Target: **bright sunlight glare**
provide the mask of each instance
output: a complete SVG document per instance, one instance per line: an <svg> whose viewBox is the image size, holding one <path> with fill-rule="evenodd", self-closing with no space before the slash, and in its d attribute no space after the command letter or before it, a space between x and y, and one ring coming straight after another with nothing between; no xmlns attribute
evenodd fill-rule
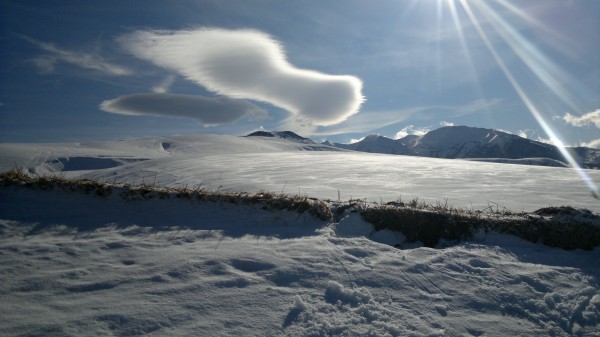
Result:
<svg viewBox="0 0 600 337"><path fill-rule="evenodd" d="M492 8L482 1L472 2L473 8L468 0L457 0L464 11L496 63L508 81L528 110L550 139L588 187L595 198L600 199L599 189L587 174L578 164L574 157L566 149L558 135L546 121L530 97L525 91L492 42L476 14L475 7L480 17L484 18L490 23L494 30L510 48L537 78L556 95L567 104L577 110L578 108L574 98L562 84L568 76L547 57L513 27L500 17ZM466 55L469 55L466 40L460 24L456 5L454 0L447 0L448 5L458 34L461 45L466 51ZM528 21L539 23L522 11L502 0L497 0L497 2ZM470 67L474 70L472 58L467 57Z"/></svg>

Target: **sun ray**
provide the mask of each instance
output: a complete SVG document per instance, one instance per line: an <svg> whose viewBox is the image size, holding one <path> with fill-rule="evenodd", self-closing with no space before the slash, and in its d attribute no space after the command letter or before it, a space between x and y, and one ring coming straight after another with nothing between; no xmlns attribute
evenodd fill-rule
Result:
<svg viewBox="0 0 600 337"><path fill-rule="evenodd" d="M442 0L436 0L436 32L435 47L436 77L436 82L439 86L442 81L441 71L442 65L442 60L441 35L443 31L442 25L443 21L443 13L444 13Z"/></svg>
<svg viewBox="0 0 600 337"><path fill-rule="evenodd" d="M577 104L575 99L564 86L563 83L573 83L574 81L570 80L568 75L565 73L553 62L513 27L502 18L484 2L477 2L475 5L486 18L493 25L495 30L517 55L540 80L544 84L556 95L576 111L583 111L584 109Z"/></svg>
<svg viewBox="0 0 600 337"><path fill-rule="evenodd" d="M447 3L449 7L455 29L459 39L460 44L464 53L472 78L477 87L479 93L483 98L483 93L481 85L479 81L471 53L466 40L463 29L461 25L457 10L455 0L448 0Z"/></svg>
<svg viewBox="0 0 600 337"><path fill-rule="evenodd" d="M551 35L553 39L561 42L559 43L569 43L570 41L566 36L555 30L550 28L545 24L536 19L521 9L506 0L496 0L496 2L513 13L537 28L542 30L546 33Z"/></svg>
<svg viewBox="0 0 600 337"><path fill-rule="evenodd" d="M518 82L512 72L503 60L496 48L489 38L469 4L466 0L460 0L461 5L481 38L497 64L517 94L534 118L558 149L563 156L575 170L588 187L595 198L600 199L600 193L597 186L566 149L558 136L546 121L540 112Z"/></svg>

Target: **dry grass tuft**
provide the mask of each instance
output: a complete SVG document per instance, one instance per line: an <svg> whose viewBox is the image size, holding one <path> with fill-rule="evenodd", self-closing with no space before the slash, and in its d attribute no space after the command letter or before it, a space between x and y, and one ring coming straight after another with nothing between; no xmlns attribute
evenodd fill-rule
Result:
<svg viewBox="0 0 600 337"><path fill-rule="evenodd" d="M555 207L543 208L532 213L516 213L498 205L491 206L482 211L454 208L445 204L428 205L415 199L407 203L389 203L385 205L375 205L364 209L360 212L367 222L373 224L376 230L387 229L403 233L409 242L421 241L426 247L436 247L441 240L460 241L470 238L479 231L494 232L514 235L529 241L544 244L551 247L559 247L565 249L581 249L590 250L600 245L600 215L595 214L588 210L581 210L570 207Z"/></svg>
<svg viewBox="0 0 600 337"><path fill-rule="evenodd" d="M307 213L316 218L325 221L331 219L332 215L328 205L323 201L305 196L294 196L264 192L254 194L242 193L232 193L220 191L211 191L198 188L192 189L185 187L178 188L144 184L139 185L108 183L86 179L68 179L63 176L56 175L50 176L30 176L24 171L15 169L4 173L0 173L0 186L18 185L41 190L51 190L57 188L70 192L81 192L87 194L93 194L103 197L108 197L114 192L118 192L119 197L127 201L132 201L158 199L169 199L173 198L185 200L195 200L209 202L223 202L241 205L261 205L264 210L285 210L300 213Z"/></svg>
<svg viewBox="0 0 600 337"><path fill-rule="evenodd" d="M264 210L285 210L300 213L307 213L316 218L325 221L331 220L349 212L358 212L377 230L387 229L404 234L409 242L421 242L427 247L437 247L442 240L458 242L469 238L479 231L504 233L517 236L532 242L538 242L553 247L590 250L600 245L600 216L587 210L582 210L571 207L549 207L540 209L532 213L515 213L497 204L492 204L483 211L456 208L449 206L447 202L431 205L416 198L407 202L398 201L385 204L370 203L363 199L355 199L344 202L324 201L300 195L290 195L262 192L251 194L243 192L235 193L184 187L177 188L143 184L139 185L108 183L85 179L67 179L62 176L31 176L21 170L12 170L0 174L0 187L18 185L41 190L51 190L57 188L67 191L91 194L106 198L116 193L122 200L131 201L157 199L178 199L192 201L223 203L242 205L261 205Z"/></svg>

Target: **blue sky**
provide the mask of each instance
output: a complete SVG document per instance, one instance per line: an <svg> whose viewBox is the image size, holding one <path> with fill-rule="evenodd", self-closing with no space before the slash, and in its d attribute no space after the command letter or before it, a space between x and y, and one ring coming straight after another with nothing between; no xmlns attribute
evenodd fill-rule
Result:
<svg viewBox="0 0 600 337"><path fill-rule="evenodd" d="M0 1L0 142L50 142L121 139L203 133L243 135L258 129L275 130L289 129L317 140L345 142L373 133L394 137L431 130L444 125L464 125L498 129L540 140L558 139L567 145L600 146L600 0L520 0L298 1L18 1Z"/></svg>

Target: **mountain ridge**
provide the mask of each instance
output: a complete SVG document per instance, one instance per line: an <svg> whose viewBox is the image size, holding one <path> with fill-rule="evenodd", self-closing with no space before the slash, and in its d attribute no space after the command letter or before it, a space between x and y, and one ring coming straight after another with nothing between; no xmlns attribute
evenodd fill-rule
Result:
<svg viewBox="0 0 600 337"><path fill-rule="evenodd" d="M544 166L569 167L570 165L556 146L522 137L497 130L465 126L447 126L430 131L422 136L408 135L399 139L392 139L376 134L371 134L357 142L349 144L333 143L326 141L321 144L349 150L372 153L417 156L448 159L462 159L514 164ZM581 168L600 169L600 150L586 147L565 147ZM258 131L245 136L277 137L307 143L316 143L308 138L300 136L290 131Z"/></svg>
<svg viewBox="0 0 600 337"><path fill-rule="evenodd" d="M303 137L291 131L268 131L260 130L250 133L244 137L261 137L278 138L296 141L309 144L317 144L309 138Z"/></svg>

